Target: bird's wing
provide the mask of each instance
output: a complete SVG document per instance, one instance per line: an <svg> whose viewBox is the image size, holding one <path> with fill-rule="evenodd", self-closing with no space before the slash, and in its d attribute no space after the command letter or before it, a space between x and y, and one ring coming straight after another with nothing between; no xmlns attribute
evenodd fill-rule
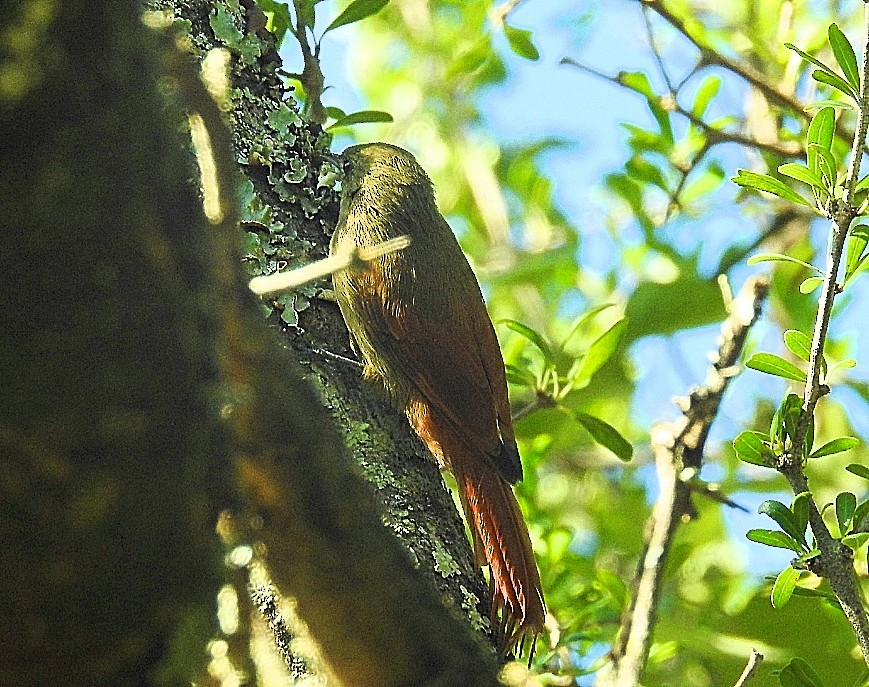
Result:
<svg viewBox="0 0 869 687"><path fill-rule="evenodd" d="M427 403L443 418L463 441L489 458L504 478L513 484L521 478L521 467L512 428L501 354L496 336L471 270L448 283L396 284L396 275L411 274L411 270L395 269L391 259L370 263L368 268L350 276L357 303L366 313L368 335L372 346L388 358L392 366L400 370Z"/></svg>

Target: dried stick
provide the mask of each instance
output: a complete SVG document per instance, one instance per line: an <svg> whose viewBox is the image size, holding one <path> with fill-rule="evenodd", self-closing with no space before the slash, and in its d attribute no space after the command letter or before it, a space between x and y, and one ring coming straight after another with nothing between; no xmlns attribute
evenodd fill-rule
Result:
<svg viewBox="0 0 869 687"><path fill-rule="evenodd" d="M734 685L734 687L745 687L752 676L763 660L764 656L752 648L752 650L748 662L743 672L740 677Z"/></svg>
<svg viewBox="0 0 869 687"><path fill-rule="evenodd" d="M623 619L618 640L612 651L612 664L599 675L597 687L633 687L637 685L647 659L667 557L676 531L681 521L693 513L691 480L699 474L708 430L717 414L723 394L738 369L737 365L748 331L756 319L768 291L768 279L759 276L749 280L728 307L729 314L723 325L717 356L703 385L692 390L688 398L682 403L683 415L675 422L653 428L652 444L658 471L660 495L646 526L647 540L634 584L634 592L631 604Z"/></svg>

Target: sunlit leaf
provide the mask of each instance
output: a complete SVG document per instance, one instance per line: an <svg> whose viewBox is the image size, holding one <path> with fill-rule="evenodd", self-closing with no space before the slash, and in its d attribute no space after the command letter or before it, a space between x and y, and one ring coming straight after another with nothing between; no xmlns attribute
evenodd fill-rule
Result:
<svg viewBox="0 0 869 687"><path fill-rule="evenodd" d="M389 113L380 111L370 110L364 110L347 115L327 127L327 131L358 124L369 123L388 123L393 121L393 117Z"/></svg>
<svg viewBox="0 0 869 687"><path fill-rule="evenodd" d="M779 609L783 607L790 599L794 591L797 582L802 572L789 566L781 571L774 582L771 593L771 603L774 608Z"/></svg>
<svg viewBox="0 0 869 687"><path fill-rule="evenodd" d="M869 226L861 224L853 226L849 232L847 242L846 265L846 274L852 273L857 267L869 240Z"/></svg>
<svg viewBox="0 0 869 687"><path fill-rule="evenodd" d="M801 541L805 542L805 535L807 528L809 519L810 507L809 502L811 498L811 492L802 492L795 496L791 509L793 513L796 527L799 532L803 533L803 538Z"/></svg>
<svg viewBox="0 0 869 687"><path fill-rule="evenodd" d="M342 26L362 20L380 11L388 4L389 0L353 0L329 25L325 30L324 34Z"/></svg>
<svg viewBox="0 0 869 687"><path fill-rule="evenodd" d="M495 322L498 324L503 324L508 328L524 337L538 348L543 355L546 361L551 363L554 362L555 357L550 346L543 336L530 327L512 319L502 319Z"/></svg>
<svg viewBox="0 0 869 687"><path fill-rule="evenodd" d="M693 115L699 118L703 117L710 102L720 90L722 81L720 76L712 74L705 77L698 88L691 109Z"/></svg>
<svg viewBox="0 0 869 687"><path fill-rule="evenodd" d="M808 361L811 353L811 340L807 335L800 331L791 329L793 330L787 330L784 334L784 342L788 349L795 355L804 361Z"/></svg>
<svg viewBox="0 0 869 687"><path fill-rule="evenodd" d="M616 429L604 421L582 412L575 412L574 414L577 420L589 433L596 442L609 450L622 461L630 461L633 453L633 447Z"/></svg>
<svg viewBox="0 0 869 687"><path fill-rule="evenodd" d="M852 449L859 445L860 441L854 437L841 437L828 442L814 451L810 455L811 458L818 458L843 452Z"/></svg>
<svg viewBox="0 0 869 687"><path fill-rule="evenodd" d="M783 532L775 530L753 529L747 532L746 536L749 540L772 547L788 549L799 553L803 550L799 543L791 536Z"/></svg>
<svg viewBox="0 0 869 687"><path fill-rule="evenodd" d="M835 505L836 517L840 532L840 537L848 533L856 507L856 496L850 492L840 492L836 498Z"/></svg>
<svg viewBox="0 0 869 687"><path fill-rule="evenodd" d="M772 463L775 459L775 455L767 444L769 440L768 435L754 431L742 431L732 442L735 453L740 460L752 464L767 467L771 467Z"/></svg>
<svg viewBox="0 0 869 687"><path fill-rule="evenodd" d="M730 179L735 183L743 187L770 193L789 201L809 207L813 207L809 201L779 180L771 176L740 169L737 173L737 176Z"/></svg>
<svg viewBox="0 0 869 687"><path fill-rule="evenodd" d="M864 545L869 539L869 532L858 532L842 536L841 543L855 551Z"/></svg>
<svg viewBox="0 0 869 687"><path fill-rule="evenodd" d="M860 87L860 80L857 59L853 48L847 38L834 22L828 29L828 37L834 56L847 80L854 90L858 91Z"/></svg>
<svg viewBox="0 0 869 687"><path fill-rule="evenodd" d="M512 51L519 56L532 61L538 60L541 57L539 51L532 41L532 30L518 28L505 24L504 27L504 32Z"/></svg>
<svg viewBox="0 0 869 687"><path fill-rule="evenodd" d="M805 279L800 283L799 288L800 293L805 294L810 294L822 285L824 281L824 278L813 276Z"/></svg>
<svg viewBox="0 0 869 687"><path fill-rule="evenodd" d="M562 341L559 347L559 351L563 351L566 347L568 343L573 337L582 327L585 323L591 320L594 316L607 309L615 305L612 303L606 303L591 308L576 318L570 328L569 332Z"/></svg>
<svg viewBox="0 0 869 687"><path fill-rule="evenodd" d="M818 111L811 120L807 131L806 142L808 167L813 174L819 175L821 171L818 152L811 149L811 145L817 145L827 150L831 149L835 128L835 114L833 108L827 107Z"/></svg>
<svg viewBox="0 0 869 687"><path fill-rule="evenodd" d="M592 343L576 374L576 381L578 386L592 377L611 357L618 347L624 335L628 323L627 318L622 318L611 327Z"/></svg>
<svg viewBox="0 0 869 687"><path fill-rule="evenodd" d="M784 254L766 252L768 253L758 253L748 258L747 264L752 265L757 264L762 262L773 261L789 262L800 265L821 274L821 270L815 266L791 256Z"/></svg>
<svg viewBox="0 0 869 687"><path fill-rule="evenodd" d="M801 370L792 363L774 354L768 353L755 353L746 363L747 367L769 374L796 381L806 383L806 373Z"/></svg>
<svg viewBox="0 0 869 687"><path fill-rule="evenodd" d="M820 70L816 70L812 72L812 77L817 81L830 86L856 100L858 99L858 95L853 88L842 78L835 74Z"/></svg>

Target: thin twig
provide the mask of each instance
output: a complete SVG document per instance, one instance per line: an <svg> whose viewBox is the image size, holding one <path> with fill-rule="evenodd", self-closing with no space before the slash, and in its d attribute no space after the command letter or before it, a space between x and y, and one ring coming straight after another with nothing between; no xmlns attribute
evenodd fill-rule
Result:
<svg viewBox="0 0 869 687"><path fill-rule="evenodd" d="M764 656L752 648L748 662L741 676L734 685L734 687L744 687L747 685L748 681L764 659Z"/></svg>
<svg viewBox="0 0 869 687"><path fill-rule="evenodd" d="M717 129L678 104L675 95L669 95L658 99L656 104L665 110L675 112L703 130L709 141L709 147L724 143L732 143L775 154L788 158L799 157L802 153L802 148L797 144L789 144L759 141L738 133ZM627 89L636 92L625 83L623 75L612 76L577 61L572 58L566 57L561 60L561 64L566 64Z"/></svg>
<svg viewBox="0 0 869 687"><path fill-rule="evenodd" d="M869 80L869 5L864 5L866 42L863 53L858 121L852 147L842 200L836 203L832 213L830 251L814 329L802 409L790 451L783 455L778 469L786 477L795 495L809 490L805 473L803 455L812 447L807 445L809 427L819 400L830 391L821 381L823 354L835 297L839 291L837 280L845 244L850 226L859 213L852 201L859 171L869 120L869 92L866 85ZM826 525L813 499L809 499L809 519L820 555L815 559L816 571L827 579L855 633L865 661L869 664L869 623L854 576L851 551L833 537Z"/></svg>
<svg viewBox="0 0 869 687"><path fill-rule="evenodd" d="M765 277L756 277L745 283L739 294L729 305L729 314L722 327L718 353L703 386L693 389L683 406L683 416L673 423L658 426L653 430L652 443L658 471L660 494L646 526L647 541L633 586L634 590L630 606L623 619L618 640L612 651L612 663L598 675L597 687L636 687L646 663L663 580L663 573L676 530L683 518L694 513L691 501L692 481L699 472L708 431L717 414L723 394L734 375L748 331L756 319L768 291L768 282Z"/></svg>
<svg viewBox="0 0 869 687"><path fill-rule="evenodd" d="M292 0L295 12L295 23L290 25L290 30L298 42L303 58L303 70L301 74L295 76L303 85L306 97L305 114L310 121L322 125L326 120L327 116L325 108L322 103L322 96L326 82L319 61L319 44L311 45L308 34L309 28L305 21L305 13L302 0Z"/></svg>

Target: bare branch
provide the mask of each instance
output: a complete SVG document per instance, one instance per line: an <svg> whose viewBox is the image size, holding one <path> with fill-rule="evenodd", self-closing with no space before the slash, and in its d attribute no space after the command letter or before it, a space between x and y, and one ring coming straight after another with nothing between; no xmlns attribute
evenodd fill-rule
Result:
<svg viewBox="0 0 869 687"><path fill-rule="evenodd" d="M634 592L631 604L623 619L618 642L614 647L612 663L599 674L597 687L633 687L637 685L646 663L668 554L676 531L683 519L693 514L691 482L699 472L708 431L717 414L723 394L736 372L739 358L749 330L756 319L768 291L768 282L765 277L756 277L749 280L728 307L729 315L723 324L717 356L703 385L692 390L684 406L683 416L673 423L660 425L653 429L652 442L658 473L660 495L646 526L647 541L633 586Z"/></svg>

